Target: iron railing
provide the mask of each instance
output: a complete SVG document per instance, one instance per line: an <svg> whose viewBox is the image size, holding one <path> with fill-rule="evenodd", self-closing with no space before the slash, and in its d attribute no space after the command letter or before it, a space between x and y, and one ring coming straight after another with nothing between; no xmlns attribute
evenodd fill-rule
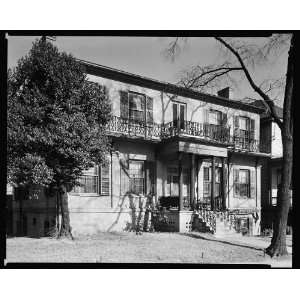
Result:
<svg viewBox="0 0 300 300"><path fill-rule="evenodd" d="M253 139L250 133L246 132L237 132L232 136L230 133L230 127L228 126L218 125L188 121L173 121L163 124L153 123L146 123L141 121L113 116L109 123L107 125L106 129L109 134L121 136L138 137L153 140L160 140L169 138L175 136L189 136L198 137L205 140L217 143L221 143L227 145L236 151L264 152L269 153L269 148L263 143L260 144L258 140Z"/></svg>

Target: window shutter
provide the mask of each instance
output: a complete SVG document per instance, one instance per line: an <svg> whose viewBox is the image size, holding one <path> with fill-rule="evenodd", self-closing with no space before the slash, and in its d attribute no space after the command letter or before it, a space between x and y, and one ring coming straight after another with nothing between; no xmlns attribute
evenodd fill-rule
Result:
<svg viewBox="0 0 300 300"><path fill-rule="evenodd" d="M128 92L126 91L120 91L120 114L121 118L123 118L128 119L129 115L129 109Z"/></svg>
<svg viewBox="0 0 300 300"><path fill-rule="evenodd" d="M109 195L110 193L110 173L109 168L110 170L110 164L107 164L107 166L101 166L100 169L100 194L103 195Z"/></svg>
<svg viewBox="0 0 300 300"><path fill-rule="evenodd" d="M250 198L255 198L256 194L255 196L256 192L256 183L255 172L256 171L252 170L250 172Z"/></svg>
<svg viewBox="0 0 300 300"><path fill-rule="evenodd" d="M122 196L126 195L127 191L128 193L130 189L129 187L130 183L129 176L129 165L126 161L126 165L125 163L120 163L120 182L121 180L120 195Z"/></svg>
<svg viewBox="0 0 300 300"><path fill-rule="evenodd" d="M222 113L222 119L221 124L224 126L228 125L227 124L227 114L226 113Z"/></svg>
<svg viewBox="0 0 300 300"><path fill-rule="evenodd" d="M233 169L233 177L234 177L233 179L234 183L233 181L234 189L234 196L237 197L238 197L240 193L239 192L239 169Z"/></svg>
<svg viewBox="0 0 300 300"><path fill-rule="evenodd" d="M254 119L250 119L250 139L253 140L254 140L255 136L255 121Z"/></svg>
<svg viewBox="0 0 300 300"><path fill-rule="evenodd" d="M209 110L204 108L203 111L203 123L209 123Z"/></svg>
<svg viewBox="0 0 300 300"><path fill-rule="evenodd" d="M147 117L147 122L149 123L153 123L153 98L152 98L148 96L146 96L146 101Z"/></svg>
<svg viewBox="0 0 300 300"><path fill-rule="evenodd" d="M234 116L234 135L237 135L238 137L239 123L239 116Z"/></svg>

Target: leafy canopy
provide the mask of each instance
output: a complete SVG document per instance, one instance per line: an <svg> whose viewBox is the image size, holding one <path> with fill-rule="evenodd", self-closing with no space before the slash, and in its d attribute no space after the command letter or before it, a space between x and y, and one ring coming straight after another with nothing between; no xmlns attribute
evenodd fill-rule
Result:
<svg viewBox="0 0 300 300"><path fill-rule="evenodd" d="M81 64L71 55L61 52L49 42L41 40L33 42L33 46L28 55L19 60L16 68L8 71L8 177L9 181L18 185L30 185L59 186L63 184L74 185L78 176L82 175L82 171L96 164L105 163L105 157L109 149L109 141L105 134L105 127L111 116L111 106L104 87L88 81Z"/></svg>

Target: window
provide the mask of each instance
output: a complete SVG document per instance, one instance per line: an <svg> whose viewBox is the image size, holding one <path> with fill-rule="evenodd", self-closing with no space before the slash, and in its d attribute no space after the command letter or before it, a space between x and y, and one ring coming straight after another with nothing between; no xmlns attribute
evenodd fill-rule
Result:
<svg viewBox="0 0 300 300"><path fill-rule="evenodd" d="M176 127L178 126L178 120L179 122L180 129L184 129L185 115L186 108L185 104L182 104L177 102L173 102L173 126Z"/></svg>
<svg viewBox="0 0 300 300"><path fill-rule="evenodd" d="M203 179L204 185L204 197L210 197L211 195L211 190L212 172L212 168L210 167L204 167L204 181ZM221 180L221 170L223 170L219 167L216 167L215 170L215 197L216 197L220 196Z"/></svg>
<svg viewBox="0 0 300 300"><path fill-rule="evenodd" d="M75 186L72 191L74 193L87 193L105 195L109 195L110 185L109 168L109 164L106 166L102 166L100 167L96 166L89 169L83 172L83 175L78 178L79 186Z"/></svg>
<svg viewBox="0 0 300 300"><path fill-rule="evenodd" d="M72 192L77 193L99 193L99 179L98 172L99 168L96 166L94 167L89 169L85 171L83 175L78 178L78 183L79 181L80 186L75 186L72 191Z"/></svg>
<svg viewBox="0 0 300 300"><path fill-rule="evenodd" d="M207 167L204 167L204 187L203 196L206 197L210 197L211 193L211 168Z"/></svg>
<svg viewBox="0 0 300 300"><path fill-rule="evenodd" d="M142 161L135 161L131 160L130 162L129 160L129 190L131 193L140 194L144 194L144 162Z"/></svg>
<svg viewBox="0 0 300 300"><path fill-rule="evenodd" d="M222 112L216 110L213 110L209 111L209 123L213 125L221 125L222 121Z"/></svg>
<svg viewBox="0 0 300 300"><path fill-rule="evenodd" d="M250 198L254 198L255 196L255 182L254 171L251 171L247 169L234 169L234 196L239 197Z"/></svg>
<svg viewBox="0 0 300 300"><path fill-rule="evenodd" d="M153 123L153 98L146 95L133 92L124 91L120 91L120 117L123 119L128 119L137 123L144 123L145 121L148 123Z"/></svg>
<svg viewBox="0 0 300 300"><path fill-rule="evenodd" d="M144 122L145 120L145 96L140 94L133 93L129 93L129 118L132 120L139 122Z"/></svg>
<svg viewBox="0 0 300 300"><path fill-rule="evenodd" d="M33 223L32 221L33 226L35 226L37 222L36 218L33 218Z"/></svg>
<svg viewBox="0 0 300 300"><path fill-rule="evenodd" d="M239 176L240 192L240 196L243 197L250 197L250 174L249 170L240 170L239 172Z"/></svg>

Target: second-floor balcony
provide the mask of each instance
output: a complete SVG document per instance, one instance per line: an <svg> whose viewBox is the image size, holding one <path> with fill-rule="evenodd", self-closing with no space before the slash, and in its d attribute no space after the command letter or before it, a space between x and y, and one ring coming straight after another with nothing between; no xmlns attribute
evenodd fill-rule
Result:
<svg viewBox="0 0 300 300"><path fill-rule="evenodd" d="M267 147L265 147L256 140L247 132L237 132L233 135L230 134L230 127L228 126L194 122L190 121L173 121L163 124L153 123L149 123L113 116L111 120L107 125L107 131L109 135L118 136L122 136L134 138L142 138L147 140L158 141L176 136L193 137L209 142L223 144L228 147L238 151L261 152L266 152Z"/></svg>

